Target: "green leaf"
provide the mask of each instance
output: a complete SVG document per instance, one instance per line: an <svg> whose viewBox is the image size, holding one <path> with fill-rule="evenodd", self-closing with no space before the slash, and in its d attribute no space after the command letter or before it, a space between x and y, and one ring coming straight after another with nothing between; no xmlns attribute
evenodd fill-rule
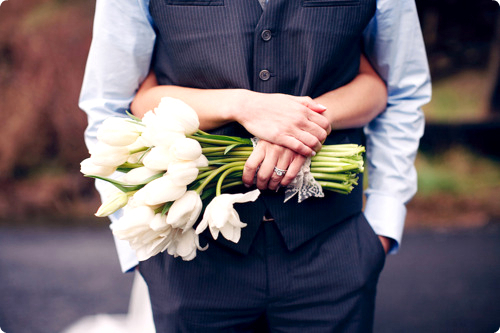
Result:
<svg viewBox="0 0 500 333"><path fill-rule="evenodd" d="M129 192L136 191L143 187L145 185L129 185L119 181L112 179L104 177L91 175L85 175L85 177L86 177L103 180L109 182L120 190L125 193Z"/></svg>
<svg viewBox="0 0 500 333"><path fill-rule="evenodd" d="M189 136L190 137L197 140L201 142L203 142L222 145L229 144L238 143L244 145L252 145L251 139L232 136L219 135L209 134L207 134L209 135L196 133L195 135Z"/></svg>
<svg viewBox="0 0 500 333"><path fill-rule="evenodd" d="M146 179L143 183L136 185L132 185L109 178L105 177L89 175L84 175L87 177L103 180L109 182L123 192L126 193L139 190L143 187L148 183L154 180L163 176L163 173L159 173Z"/></svg>
<svg viewBox="0 0 500 333"><path fill-rule="evenodd" d="M125 111L128 116L132 119L134 120L142 123L142 120L134 115L130 112L127 110Z"/></svg>
<svg viewBox="0 0 500 333"><path fill-rule="evenodd" d="M240 144L234 144L227 146L225 150L224 151L224 155L225 155L234 148L242 145Z"/></svg>
<svg viewBox="0 0 500 333"><path fill-rule="evenodd" d="M163 207L162 211L161 212L162 216L164 216L166 214L173 204L173 202L167 202Z"/></svg>

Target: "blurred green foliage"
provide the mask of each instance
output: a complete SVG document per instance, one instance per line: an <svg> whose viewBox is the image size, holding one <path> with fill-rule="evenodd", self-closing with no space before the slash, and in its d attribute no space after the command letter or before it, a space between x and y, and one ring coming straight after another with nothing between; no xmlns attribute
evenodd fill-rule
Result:
<svg viewBox="0 0 500 333"><path fill-rule="evenodd" d="M500 191L500 161L489 159L464 149L460 148L454 148L442 154L429 156L429 155L419 154L416 162L416 166L418 173L418 196L430 196L437 193L446 192L456 195L473 196L480 196L482 192L488 192L492 190Z"/></svg>
<svg viewBox="0 0 500 333"><path fill-rule="evenodd" d="M488 116L488 100L493 82L488 77L488 73L483 70L466 70L434 82L433 85L433 94L431 102L423 108L427 122L441 122L450 123L474 121L480 121L484 119Z"/></svg>

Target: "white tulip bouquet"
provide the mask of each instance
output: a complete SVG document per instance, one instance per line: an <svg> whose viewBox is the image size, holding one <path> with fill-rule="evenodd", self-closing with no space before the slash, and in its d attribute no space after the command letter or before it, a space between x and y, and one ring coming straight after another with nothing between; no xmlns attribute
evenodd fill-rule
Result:
<svg viewBox="0 0 500 333"><path fill-rule="evenodd" d="M217 240L218 234L235 243L240 239L241 229L245 227L233 205L257 200L260 193L257 189L246 193L232 194L222 193L225 189L243 184L241 178L244 165L253 150L255 140L231 136L212 135L199 130L199 120L195 111L185 103L177 99L165 97L154 111L147 112L141 120L129 114L129 118L113 117L104 120L97 133L98 144L90 150L90 157L81 162L81 172L86 176L106 181L114 185L114 190L107 194L95 216L106 217L123 208L123 216L110 226L114 235L120 239L128 241L141 261L164 251L175 257L179 256L184 260L193 260L197 250L205 250L199 244L199 235L208 227L213 238ZM358 181L357 173L363 172L363 157L364 147L353 144L325 145L316 155L306 162L299 174L286 190L285 201L298 194L299 202L311 196L323 197L323 189L349 194ZM193 227L205 207L202 222Z"/></svg>

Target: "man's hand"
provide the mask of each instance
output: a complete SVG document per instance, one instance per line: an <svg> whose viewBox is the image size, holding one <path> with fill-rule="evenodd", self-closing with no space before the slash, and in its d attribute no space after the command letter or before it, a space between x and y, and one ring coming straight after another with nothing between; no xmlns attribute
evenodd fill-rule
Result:
<svg viewBox="0 0 500 333"><path fill-rule="evenodd" d="M321 113L325 111L325 107L315 102L310 97L299 97L283 94L272 94L258 93L245 90L241 90L241 100L240 107L234 116L234 119L244 126L250 133L259 138L292 150L297 153L306 156L314 155L314 151L319 151L323 142L331 130L331 126L328 120Z"/></svg>
<svg viewBox="0 0 500 333"><path fill-rule="evenodd" d="M391 239L383 236L378 236L379 239L382 244L383 248L384 248L385 254L387 254L390 248L391 244Z"/></svg>
<svg viewBox="0 0 500 333"><path fill-rule="evenodd" d="M262 190L268 189L275 190L280 186L286 186L292 181L300 170L306 159L303 155L298 154L289 149L269 142L264 140L260 140L245 164L242 181L247 185L252 185L256 175L257 177L257 187ZM284 175L278 175L274 170L275 167L283 170L287 170Z"/></svg>

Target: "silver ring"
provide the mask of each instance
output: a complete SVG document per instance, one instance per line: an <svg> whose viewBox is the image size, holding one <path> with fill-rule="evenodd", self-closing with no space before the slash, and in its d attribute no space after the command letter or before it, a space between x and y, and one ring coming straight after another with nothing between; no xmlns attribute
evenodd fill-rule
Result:
<svg viewBox="0 0 500 333"><path fill-rule="evenodd" d="M284 176L287 171L288 170L279 169L281 168L274 167L274 173L276 173L276 175L282 177L280 176Z"/></svg>

